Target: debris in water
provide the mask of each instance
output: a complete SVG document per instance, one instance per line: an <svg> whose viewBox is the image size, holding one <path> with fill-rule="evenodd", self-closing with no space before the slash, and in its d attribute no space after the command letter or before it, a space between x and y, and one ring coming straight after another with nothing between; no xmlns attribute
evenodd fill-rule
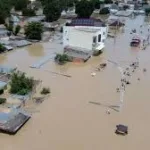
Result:
<svg viewBox="0 0 150 150"><path fill-rule="evenodd" d="M128 81L126 81L126 83L127 85L132 84Z"/></svg>
<svg viewBox="0 0 150 150"><path fill-rule="evenodd" d="M116 88L116 91L119 92L120 92L119 88Z"/></svg>
<svg viewBox="0 0 150 150"><path fill-rule="evenodd" d="M109 114L110 114L110 110L107 110L106 113Z"/></svg>
<svg viewBox="0 0 150 150"><path fill-rule="evenodd" d="M143 70L143 72L146 72L147 71L145 67Z"/></svg>
<svg viewBox="0 0 150 150"><path fill-rule="evenodd" d="M105 63L104 63L100 64L101 69L102 68L104 68L108 65Z"/></svg>
<svg viewBox="0 0 150 150"><path fill-rule="evenodd" d="M92 75L91 76L93 77L97 74L94 72L90 74Z"/></svg>

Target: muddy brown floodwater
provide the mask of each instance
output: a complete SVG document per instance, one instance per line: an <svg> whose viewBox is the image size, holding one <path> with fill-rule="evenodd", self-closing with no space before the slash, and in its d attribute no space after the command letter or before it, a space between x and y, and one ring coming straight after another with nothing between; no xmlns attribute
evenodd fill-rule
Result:
<svg viewBox="0 0 150 150"><path fill-rule="evenodd" d="M69 63L64 66L59 66L52 62L47 63L39 70L30 69L28 66L35 62L43 56L62 51L62 45L57 42L41 43L33 45L27 48L20 49L4 54L0 55L0 63L12 66L17 65L19 69L36 78L43 80L43 84L46 86L50 86L52 92L50 98L45 101L36 109L40 110L36 113L33 113L32 118L15 136L0 134L0 144L2 150L84 150L131 150L135 150L148 149L150 146L149 138L150 139L149 129L150 123L150 99L149 101L150 93L149 91L150 87L150 47L147 47L144 51L137 49L131 49L129 45L131 38L130 31L134 28L139 29L141 24L144 24L143 30L147 30L147 26L142 15L132 19L126 18L126 27L118 33L116 39L107 38L105 51L100 57L94 57L84 64L75 64ZM131 77L131 85L127 85L125 93L123 106L121 112L110 109L110 114L107 114L108 106L119 105L119 98L120 94L116 92L116 88L120 85L120 74L116 66L109 62L106 68L100 72L96 72L96 76L92 77L91 74L100 63L109 60L117 61L123 68L138 58L139 58L140 66ZM124 124L129 126L129 134L126 136L119 136L114 133L116 124ZM52 71L59 72L71 75L71 78L61 76L45 71L46 69ZM143 68L147 68L147 72L143 72Z"/></svg>

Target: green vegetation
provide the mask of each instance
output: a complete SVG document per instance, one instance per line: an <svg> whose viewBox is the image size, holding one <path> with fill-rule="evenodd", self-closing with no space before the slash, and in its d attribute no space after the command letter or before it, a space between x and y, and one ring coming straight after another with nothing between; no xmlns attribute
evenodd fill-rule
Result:
<svg viewBox="0 0 150 150"><path fill-rule="evenodd" d="M147 5L148 4L148 0L142 0L142 5Z"/></svg>
<svg viewBox="0 0 150 150"><path fill-rule="evenodd" d="M101 9L99 13L101 14L105 14L105 15L110 13L109 8L105 7Z"/></svg>
<svg viewBox="0 0 150 150"><path fill-rule="evenodd" d="M65 54L57 54L55 58L55 61L59 63L60 64L64 64L69 61L70 61L69 57Z"/></svg>
<svg viewBox="0 0 150 150"><path fill-rule="evenodd" d="M0 95L1 95L5 92L4 91L2 88L0 91Z"/></svg>
<svg viewBox="0 0 150 150"><path fill-rule="evenodd" d="M128 5L124 5L123 8L123 10L125 10L129 9L129 6Z"/></svg>
<svg viewBox="0 0 150 150"><path fill-rule="evenodd" d="M1 24L5 23L5 19L10 15L10 11L12 7L11 2L11 0L0 0L0 24Z"/></svg>
<svg viewBox="0 0 150 150"><path fill-rule="evenodd" d="M22 11L23 16L35 16L36 15L34 10L32 9L26 8L25 7Z"/></svg>
<svg viewBox="0 0 150 150"><path fill-rule="evenodd" d="M15 8L16 11L21 11L25 8L27 8L28 3L29 5L29 0L11 0L14 1L13 4Z"/></svg>
<svg viewBox="0 0 150 150"><path fill-rule="evenodd" d="M6 98L0 98L0 104L4 104L6 102Z"/></svg>
<svg viewBox="0 0 150 150"><path fill-rule="evenodd" d="M146 8L145 10L145 14L147 17L150 13L150 8Z"/></svg>
<svg viewBox="0 0 150 150"><path fill-rule="evenodd" d="M19 25L17 25L15 29L14 34L15 36L20 32L21 26Z"/></svg>
<svg viewBox="0 0 150 150"><path fill-rule="evenodd" d="M50 93L50 89L48 88L46 88L44 87L41 92L41 94L45 95Z"/></svg>
<svg viewBox="0 0 150 150"><path fill-rule="evenodd" d="M76 13L79 18L89 18L93 12L94 8L92 1L84 0L80 0L82 1L78 1L76 5Z"/></svg>
<svg viewBox="0 0 150 150"><path fill-rule="evenodd" d="M112 4L114 2L111 0L104 0L104 3L107 4Z"/></svg>
<svg viewBox="0 0 150 150"><path fill-rule="evenodd" d="M41 23L37 22L32 22L28 24L25 28L25 34L28 39L39 40L41 40L42 36L43 29L43 25Z"/></svg>
<svg viewBox="0 0 150 150"><path fill-rule="evenodd" d="M93 5L95 9L100 9L100 4L101 4L103 3L99 0L92 0Z"/></svg>
<svg viewBox="0 0 150 150"><path fill-rule="evenodd" d="M58 20L61 15L61 10L60 1L58 0L44 0L43 2L44 10L43 11L46 17L46 21L50 22Z"/></svg>
<svg viewBox="0 0 150 150"><path fill-rule="evenodd" d="M15 72L14 72L11 77L10 88L10 93L15 94L21 95L25 95L29 93L31 91L32 91L34 85L34 81L33 78L26 77L25 73L23 73L19 71Z"/></svg>
<svg viewBox="0 0 150 150"><path fill-rule="evenodd" d="M4 52L5 50L4 46L1 44L0 45L0 53Z"/></svg>

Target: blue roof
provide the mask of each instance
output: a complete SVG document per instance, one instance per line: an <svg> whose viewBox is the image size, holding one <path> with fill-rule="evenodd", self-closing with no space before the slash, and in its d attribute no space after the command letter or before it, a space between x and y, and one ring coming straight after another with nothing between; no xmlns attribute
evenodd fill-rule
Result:
<svg viewBox="0 0 150 150"><path fill-rule="evenodd" d="M70 26L95 26L99 27L100 26L104 26L104 24L100 19L96 19L90 18L91 19L87 18L89 19L76 18L72 20L70 24Z"/></svg>

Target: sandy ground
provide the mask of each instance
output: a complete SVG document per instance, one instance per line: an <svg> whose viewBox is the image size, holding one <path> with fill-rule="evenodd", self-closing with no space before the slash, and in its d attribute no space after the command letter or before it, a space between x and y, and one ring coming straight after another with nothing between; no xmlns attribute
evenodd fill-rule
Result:
<svg viewBox="0 0 150 150"><path fill-rule="evenodd" d="M106 48L104 54L99 57L93 58L85 64L67 64L64 66L58 66L51 62L47 63L39 70L30 69L28 66L37 61L42 56L56 52L55 47L55 43L46 43L42 45L38 44L32 46L26 49L20 49L0 56L0 63L2 64L17 65L21 70L34 77L43 80L43 84L46 86L50 86L52 92L50 98L44 101L41 105L36 108L38 111L32 114L32 118L15 136L11 136L3 134L0 134L0 144L2 150L51 150L49 149L58 150L90 150L92 149L97 150L101 149L106 150L126 150L130 149L135 150L148 149L150 146L149 140L150 136L148 129L150 125L149 109L150 103L149 99L150 95L149 91L150 87L150 58L149 60L150 50L149 46L145 51L143 51L136 49L130 49L129 44L131 37L129 33L132 28L138 28L144 21L143 17L138 17L134 20L130 19L126 20L125 33L118 33L117 39L108 39L106 42ZM131 79L131 85L127 85L125 93L124 102L121 112L117 112L110 108L110 115L107 114L108 106L113 105L119 105L119 93L116 92L116 88L120 85L120 74L116 66L110 63L108 65L103 71L97 73L95 77L90 76L92 71L102 62L104 62L109 59L117 62L124 67L134 61L138 56L140 63L140 67L133 75ZM119 136L114 133L116 124L124 124L129 126L129 134L126 136ZM72 76L71 78L57 75L44 71L45 69L68 74ZM147 72L143 73L143 67L147 68ZM94 102L98 103L97 105L90 102ZM57 44L60 48L61 51L61 45ZM140 77L140 81L136 80Z"/></svg>

